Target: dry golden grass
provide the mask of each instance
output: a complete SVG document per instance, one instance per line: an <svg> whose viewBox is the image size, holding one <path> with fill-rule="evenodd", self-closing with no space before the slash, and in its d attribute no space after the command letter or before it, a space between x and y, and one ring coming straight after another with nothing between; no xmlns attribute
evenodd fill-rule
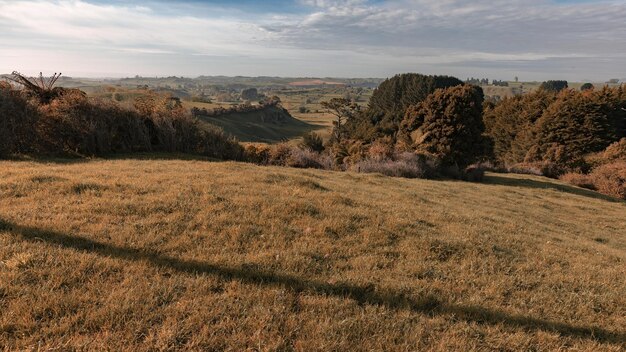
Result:
<svg viewBox="0 0 626 352"><path fill-rule="evenodd" d="M189 160L120 160L56 163L0 162L0 350L114 350L337 351L556 350L619 351L625 349L626 333L626 203L540 177L489 174L485 184L398 179L372 175L302 170Z"/></svg>

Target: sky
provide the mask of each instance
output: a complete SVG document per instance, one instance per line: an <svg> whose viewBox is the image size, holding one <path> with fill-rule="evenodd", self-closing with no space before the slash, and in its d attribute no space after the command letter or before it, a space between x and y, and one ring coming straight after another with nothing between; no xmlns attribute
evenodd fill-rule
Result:
<svg viewBox="0 0 626 352"><path fill-rule="evenodd" d="M201 0L166 1L162 0L0 0L0 72L19 71L26 74L63 72L65 76L82 77L175 76L193 77L203 75L308 77L386 77L405 72L512 80L516 76L525 81L555 79L598 82L613 78L626 78L626 0L276 0L253 1Z"/></svg>

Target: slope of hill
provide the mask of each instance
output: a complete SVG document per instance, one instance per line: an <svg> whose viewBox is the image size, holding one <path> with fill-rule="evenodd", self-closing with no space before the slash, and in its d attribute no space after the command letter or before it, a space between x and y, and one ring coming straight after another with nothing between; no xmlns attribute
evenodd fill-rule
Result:
<svg viewBox="0 0 626 352"><path fill-rule="evenodd" d="M626 203L540 177L489 174L484 184L387 178L382 176L254 166L249 164L185 160L96 160L49 163L0 161L0 350L180 350L335 351L520 350L619 350L626 347L626 306L624 266L626 258Z"/></svg>
<svg viewBox="0 0 626 352"><path fill-rule="evenodd" d="M199 116L202 120L221 127L226 132L235 136L239 140L243 142L263 142L270 143L282 141L298 137L309 131L319 127L294 118L289 113L282 109L277 107L268 107L260 111L246 112L230 113L215 117Z"/></svg>

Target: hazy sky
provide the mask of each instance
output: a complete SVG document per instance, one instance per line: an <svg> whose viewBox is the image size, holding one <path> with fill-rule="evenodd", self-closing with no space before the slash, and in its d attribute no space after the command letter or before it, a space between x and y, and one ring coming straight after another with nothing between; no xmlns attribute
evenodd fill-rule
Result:
<svg viewBox="0 0 626 352"><path fill-rule="evenodd" d="M403 72L448 74L466 78L470 76L509 79L518 76L523 80L568 79L572 81L626 78L626 0L601 1L567 0L280 0L251 1L201 0L172 1L26 0L0 0L0 72L20 71L27 74L61 72L69 76L112 77L132 76L203 75L386 77Z"/></svg>

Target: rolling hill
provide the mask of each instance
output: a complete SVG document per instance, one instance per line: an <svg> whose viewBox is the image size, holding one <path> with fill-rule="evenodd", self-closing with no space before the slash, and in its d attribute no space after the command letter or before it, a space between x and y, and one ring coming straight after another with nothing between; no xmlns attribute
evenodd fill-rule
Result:
<svg viewBox="0 0 626 352"><path fill-rule="evenodd" d="M250 112L234 112L215 117L199 116L200 119L214 125L221 127L225 132L234 136L240 141L245 142L258 142L271 143L284 141L302 136L302 135L307 132L321 127L300 120L293 117L286 111L278 107L268 107L262 110Z"/></svg>
<svg viewBox="0 0 626 352"><path fill-rule="evenodd" d="M626 203L540 177L490 174L484 183L395 179L382 176L255 166L248 163L166 160L109 160L41 162L0 161L0 350L224 350L228 351L429 350L619 350L626 347L626 307L624 265L626 258Z"/></svg>

